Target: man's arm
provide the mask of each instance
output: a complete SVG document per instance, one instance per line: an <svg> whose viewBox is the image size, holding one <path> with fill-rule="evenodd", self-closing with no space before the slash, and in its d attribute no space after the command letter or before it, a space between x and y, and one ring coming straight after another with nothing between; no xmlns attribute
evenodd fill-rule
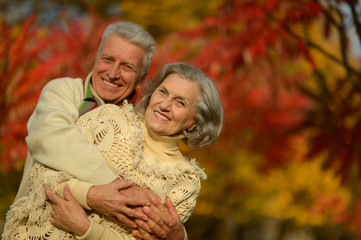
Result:
<svg viewBox="0 0 361 240"><path fill-rule="evenodd" d="M65 186L64 191L64 200L58 196L49 189L44 190L46 194L51 201L53 206L53 210L51 213L51 218L50 220L53 225L66 231L71 232L78 236L82 236L77 239L105 239L109 240L129 239L123 235L111 230L99 224L89 221L85 212L73 196L68 186ZM157 240L162 239L183 240L185 232L178 216L178 220L180 224L177 229L177 223L172 221L175 219L169 219L164 212L163 214L164 222L167 223L172 230L167 231L165 238L158 237L154 235L145 234L138 239L142 239ZM169 210L169 214L174 215L177 219L177 214L175 209L170 200L168 198L166 205ZM160 201L155 200L156 207L162 211L163 205L161 205Z"/></svg>
<svg viewBox="0 0 361 240"><path fill-rule="evenodd" d="M88 191L88 196L97 198L96 203L93 203L91 207L96 211L110 217L114 216L119 220L127 224L131 223L126 219L135 218L145 219L146 215L137 213L131 206L144 206L150 203L149 198L141 198L138 192L146 190L133 191L130 196L130 193L117 190L115 192L113 184L109 184L118 177L107 166L103 157L96 147L85 138L80 132L75 123L79 116L78 109L83 99L83 84L81 79L74 79L66 78L53 80L44 87L33 114L30 119L28 125L29 134L26 139L31 157L29 160L33 159L44 165L53 169L70 173L76 178L85 182L102 186L96 187L92 187L92 191ZM124 181L120 185L125 184Z"/></svg>
<svg viewBox="0 0 361 240"><path fill-rule="evenodd" d="M72 179L58 185L56 193L61 197L64 198L65 187L69 188L73 198L84 208L89 210L92 209L107 216L115 221L120 221L132 227L136 227L134 220L137 219L141 219L147 222L148 218L142 211L138 211L134 208L136 207L150 206L151 202L149 198L151 197L156 198L157 196L152 193L147 189L133 186L132 182L118 179L109 184L96 186L76 179ZM87 204L89 200L90 206Z"/></svg>
<svg viewBox="0 0 361 240"><path fill-rule="evenodd" d="M88 182L98 184L106 184L116 179L116 175L108 168L103 157L97 149L86 138L82 136L75 123L79 116L78 109L83 99L83 84L81 79L75 79L65 78L50 81L43 89L33 114L28 123L28 128L29 134L26 139L31 156L37 161L44 165L54 169L67 172L79 179Z"/></svg>

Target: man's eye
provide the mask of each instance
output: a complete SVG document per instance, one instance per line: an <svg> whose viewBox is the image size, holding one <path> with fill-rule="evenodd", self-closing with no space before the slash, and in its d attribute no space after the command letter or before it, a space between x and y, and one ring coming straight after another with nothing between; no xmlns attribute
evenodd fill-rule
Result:
<svg viewBox="0 0 361 240"><path fill-rule="evenodd" d="M113 60L109 57L104 57L103 60L108 61L110 61Z"/></svg>
<svg viewBox="0 0 361 240"><path fill-rule="evenodd" d="M135 72L136 71L134 67L134 66L126 64L122 64L121 66L122 70L126 71L127 72Z"/></svg>

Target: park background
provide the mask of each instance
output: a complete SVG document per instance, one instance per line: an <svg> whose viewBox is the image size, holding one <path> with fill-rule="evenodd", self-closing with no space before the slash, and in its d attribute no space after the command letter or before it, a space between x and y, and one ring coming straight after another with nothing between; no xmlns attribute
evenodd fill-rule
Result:
<svg viewBox="0 0 361 240"><path fill-rule="evenodd" d="M128 20L140 24L154 36L157 42L157 48L149 73L150 78L167 62L185 61L203 70L216 84L221 95L225 111L224 129L218 141L210 147L195 150L182 146L184 154L196 158L209 177L203 184L195 211L186 225L190 240L214 239L231 240L235 239L256 240L316 240L361 239L361 145L361 68L360 64L361 8L357 0L213 0L203 1L181 0L88 0L17 0L0 2L0 233L3 227L5 214L14 198L20 181L27 150L24 139L27 134L26 123L35 106L42 87L50 80L61 76L85 77L92 67L102 32L107 24L116 20Z"/></svg>

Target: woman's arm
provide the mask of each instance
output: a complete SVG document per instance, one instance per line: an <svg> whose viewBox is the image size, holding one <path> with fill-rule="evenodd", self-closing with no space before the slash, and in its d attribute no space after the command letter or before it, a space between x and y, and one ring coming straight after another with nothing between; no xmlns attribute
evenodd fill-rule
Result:
<svg viewBox="0 0 361 240"><path fill-rule="evenodd" d="M92 240L95 239L101 240L105 239L114 240L129 239L126 234L121 234L89 220L84 210L72 195L68 185L64 185L64 199L63 199L49 189L44 190L47 196L51 201L53 205L53 207L50 220L53 225L59 228L72 233L76 235L78 239ZM140 229L139 231L134 229L133 234L137 239L154 240L165 239L180 240L187 239L186 234L181 221L169 197L168 197L164 206L160 201L153 197L153 205L148 207L143 207L143 211L149 216L147 223L143 221L139 220L139 222L148 232ZM162 222L158 221L161 216ZM156 235L152 233L157 233Z"/></svg>
<svg viewBox="0 0 361 240"><path fill-rule="evenodd" d="M50 220L53 225L59 228L72 233L76 235L77 239L92 240L127 240L130 238L125 234L121 234L89 220L84 210L72 195L68 185L65 185L64 190L64 195L65 199L60 198L60 197L49 189L44 189L47 196L51 201L53 205L53 209L51 213L51 218Z"/></svg>
<svg viewBox="0 0 361 240"><path fill-rule="evenodd" d="M84 235L88 230L90 226L90 221L87 216L87 215L80 205L73 197L67 184L64 189L64 194L65 200L62 199L54 193L49 189L45 189L45 192L49 199L51 200L53 209L51 212L51 216L50 220L52 224L64 230L72 233L78 236Z"/></svg>
<svg viewBox="0 0 361 240"><path fill-rule="evenodd" d="M61 197L65 199L64 191L66 186L68 185L74 199L85 209L91 209L110 217L114 221L119 221L124 223L131 227L135 228L136 226L134 219L141 219L146 220L149 218L141 211L136 211L133 207L148 205L147 202L150 202L150 198L157 197L147 189L135 186L131 182L118 179L109 184L105 185L94 186L93 184L87 183L76 179L72 179L58 185L56 193ZM94 194L88 198L88 192L97 188L104 188L106 189L101 191L101 198L94 198ZM115 200L114 195L119 198Z"/></svg>

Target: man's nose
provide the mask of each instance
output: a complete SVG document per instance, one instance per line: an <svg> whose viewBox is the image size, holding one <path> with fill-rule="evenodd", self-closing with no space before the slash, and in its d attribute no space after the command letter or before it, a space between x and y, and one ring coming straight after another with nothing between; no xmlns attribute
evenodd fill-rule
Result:
<svg viewBox="0 0 361 240"><path fill-rule="evenodd" d="M115 64L113 65L108 69L107 74L110 79L119 79L120 77L120 68L118 68Z"/></svg>

